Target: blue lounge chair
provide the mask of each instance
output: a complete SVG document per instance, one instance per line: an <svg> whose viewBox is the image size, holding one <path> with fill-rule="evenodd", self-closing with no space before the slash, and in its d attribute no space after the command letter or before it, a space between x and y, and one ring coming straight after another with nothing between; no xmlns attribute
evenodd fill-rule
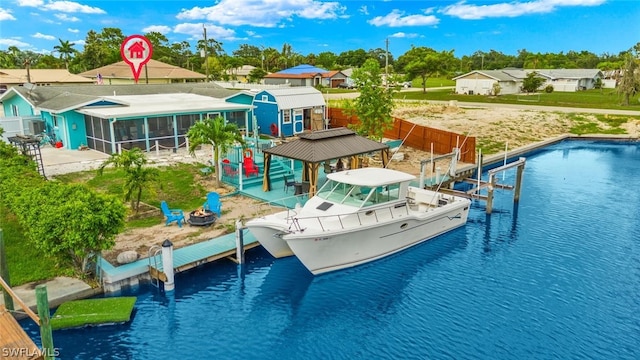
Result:
<svg viewBox="0 0 640 360"><path fill-rule="evenodd" d="M161 208L163 213L166 218L165 226L168 226L172 222L177 222L178 226L182 228L182 224L186 221L182 210L178 209L170 209L165 201L161 201Z"/></svg>
<svg viewBox="0 0 640 360"><path fill-rule="evenodd" d="M211 192L207 194L207 200L203 205L204 210L209 210L216 214L219 219L221 216L221 206L220 197L218 193L216 192Z"/></svg>

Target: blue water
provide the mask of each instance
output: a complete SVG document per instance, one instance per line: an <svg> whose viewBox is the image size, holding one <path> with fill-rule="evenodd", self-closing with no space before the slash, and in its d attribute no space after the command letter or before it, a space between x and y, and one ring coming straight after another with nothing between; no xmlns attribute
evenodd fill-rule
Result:
<svg viewBox="0 0 640 360"><path fill-rule="evenodd" d="M498 190L493 215L486 216L483 203L474 201L467 226L386 259L352 269L314 277L294 258L274 260L260 248L248 251L244 268L228 262L212 264L177 275L175 295L167 295L149 286L132 293L138 297L134 319L128 324L54 332L54 343L64 359L488 359L640 359L640 143L568 141L528 155L520 204L514 207L512 191ZM499 176L500 182L514 184L515 170L508 171L504 180ZM28 320L22 323L36 339L39 332Z"/></svg>

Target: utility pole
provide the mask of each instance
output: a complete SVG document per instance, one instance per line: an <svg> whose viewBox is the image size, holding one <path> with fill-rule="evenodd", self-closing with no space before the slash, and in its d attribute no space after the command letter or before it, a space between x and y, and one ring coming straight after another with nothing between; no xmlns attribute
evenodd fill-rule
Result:
<svg viewBox="0 0 640 360"><path fill-rule="evenodd" d="M204 39L204 53L206 72L206 82L209 82L209 73L208 58L208 54L207 47L208 49L207 35L206 28L204 24L203 23Z"/></svg>
<svg viewBox="0 0 640 360"><path fill-rule="evenodd" d="M385 40L386 47L385 58L385 82L387 90L389 86L388 61L389 53L388 48L389 44L389 40L387 37Z"/></svg>

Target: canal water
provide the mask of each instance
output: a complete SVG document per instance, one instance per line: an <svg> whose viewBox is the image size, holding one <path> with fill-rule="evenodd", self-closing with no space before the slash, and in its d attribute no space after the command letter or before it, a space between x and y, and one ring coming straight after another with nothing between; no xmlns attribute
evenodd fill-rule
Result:
<svg viewBox="0 0 640 360"><path fill-rule="evenodd" d="M640 358L640 155L639 143L567 141L528 154L520 203L514 207L511 190L498 190L493 214L485 215L485 203L474 201L467 225L402 253L359 267L314 277L294 257L275 260L259 247L248 252L244 268L227 261L209 265L176 275L176 292L169 296L148 285L122 294L138 296L133 320L126 324L54 332L54 343L63 359L636 359ZM497 177L501 183L514 184L515 169ZM39 333L29 320L22 323L35 339Z"/></svg>

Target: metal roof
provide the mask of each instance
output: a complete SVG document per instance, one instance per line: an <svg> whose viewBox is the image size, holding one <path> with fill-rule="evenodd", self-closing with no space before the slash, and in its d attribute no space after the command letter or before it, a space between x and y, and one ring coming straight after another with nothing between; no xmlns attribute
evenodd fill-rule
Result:
<svg viewBox="0 0 640 360"><path fill-rule="evenodd" d="M212 83L182 83L178 84L135 84L113 85L77 85L37 87L31 90L24 87L14 87L0 96L0 100L4 97L10 97L12 89L26 99L35 107L54 112L62 112L78 108L93 102L97 102L106 96L164 94L176 94L180 93L195 94L214 98L223 99L240 92L239 90L228 90Z"/></svg>
<svg viewBox="0 0 640 360"><path fill-rule="evenodd" d="M287 88L283 88L264 90L275 97L279 109L289 109L306 108L326 105L325 100L321 92L313 87L291 87Z"/></svg>
<svg viewBox="0 0 640 360"><path fill-rule="evenodd" d="M295 75L313 73L325 73L329 71L321 68L320 68L307 64L302 64L291 68L285 69L276 73L277 74L284 74Z"/></svg>
<svg viewBox="0 0 640 360"><path fill-rule="evenodd" d="M264 150L264 152L269 154L313 163L317 163L328 160L346 157L388 149L388 145L368 139L358 135L353 131L343 127L326 130L316 131L300 135L298 139Z"/></svg>
<svg viewBox="0 0 640 360"><path fill-rule="evenodd" d="M180 113L211 112L225 110L243 110L252 109L252 105L239 104L226 102L220 99L213 99L209 97L194 94L176 93L171 94L132 95L116 96L106 96L101 99L108 102L113 102L125 105L101 106L88 106L76 110L80 113L103 118L126 118L153 115Z"/></svg>

